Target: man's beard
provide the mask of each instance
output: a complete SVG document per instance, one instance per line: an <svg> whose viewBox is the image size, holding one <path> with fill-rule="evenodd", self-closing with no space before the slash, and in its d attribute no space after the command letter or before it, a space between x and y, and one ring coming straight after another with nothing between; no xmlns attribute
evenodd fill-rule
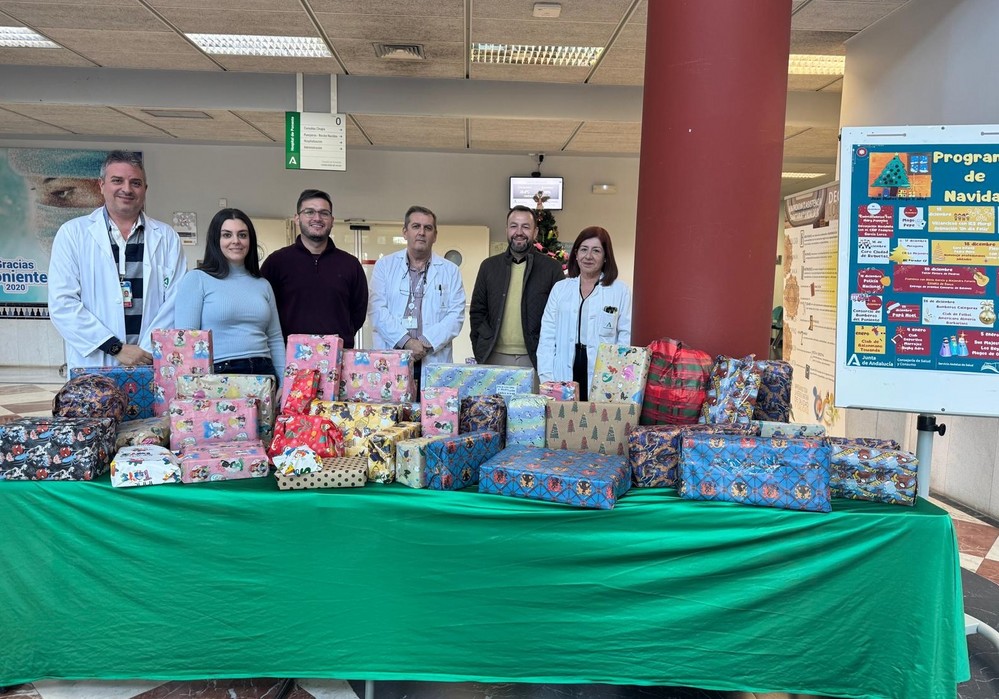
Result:
<svg viewBox="0 0 999 699"><path fill-rule="evenodd" d="M307 223L301 222L299 224L301 234L305 237L312 241L319 242L329 237L331 231L324 228L322 233L315 232L309 227Z"/></svg>

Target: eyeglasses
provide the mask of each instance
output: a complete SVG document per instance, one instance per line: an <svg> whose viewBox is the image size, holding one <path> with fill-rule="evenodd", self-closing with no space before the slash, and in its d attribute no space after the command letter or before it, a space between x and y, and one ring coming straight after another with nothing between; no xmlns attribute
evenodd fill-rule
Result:
<svg viewBox="0 0 999 699"><path fill-rule="evenodd" d="M307 218L314 218L317 216L325 220L330 220L333 216L333 212L329 210L325 210L303 209L298 212L300 216Z"/></svg>

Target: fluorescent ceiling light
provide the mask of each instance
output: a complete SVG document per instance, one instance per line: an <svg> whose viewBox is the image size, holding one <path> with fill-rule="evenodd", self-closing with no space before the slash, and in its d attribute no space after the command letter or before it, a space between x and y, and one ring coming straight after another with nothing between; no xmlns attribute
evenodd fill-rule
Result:
<svg viewBox="0 0 999 699"><path fill-rule="evenodd" d="M328 58L332 56L323 40L315 37L300 37L248 35L198 34L185 34L193 42L202 50L209 54L219 55Z"/></svg>
<svg viewBox="0 0 999 699"><path fill-rule="evenodd" d="M470 60L474 63L525 65L551 65L573 67L591 67L602 52L604 47L542 46L477 43L472 46Z"/></svg>
<svg viewBox="0 0 999 699"><path fill-rule="evenodd" d="M34 31L25 27L0 27L0 47L9 48L43 48L47 49L60 48L60 46Z"/></svg>
<svg viewBox="0 0 999 699"><path fill-rule="evenodd" d="M792 75L843 75L845 68L845 56L792 54L789 56L788 73Z"/></svg>
<svg viewBox="0 0 999 699"><path fill-rule="evenodd" d="M796 172L781 172L782 179L811 179L825 176L825 173Z"/></svg>

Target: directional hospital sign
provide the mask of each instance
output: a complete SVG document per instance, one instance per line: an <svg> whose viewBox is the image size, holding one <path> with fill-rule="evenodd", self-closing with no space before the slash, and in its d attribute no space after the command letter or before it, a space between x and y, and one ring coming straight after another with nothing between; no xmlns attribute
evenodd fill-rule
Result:
<svg viewBox="0 0 999 699"><path fill-rule="evenodd" d="M285 165L286 169L333 170L346 171L346 147L345 116L341 114L286 112L286 146Z"/></svg>

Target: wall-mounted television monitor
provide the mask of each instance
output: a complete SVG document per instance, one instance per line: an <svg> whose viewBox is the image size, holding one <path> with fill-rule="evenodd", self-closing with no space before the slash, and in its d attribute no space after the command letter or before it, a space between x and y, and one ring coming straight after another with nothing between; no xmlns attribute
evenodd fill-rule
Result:
<svg viewBox="0 0 999 699"><path fill-rule="evenodd" d="M510 207L521 205L526 206L532 209L536 208L535 195L540 191L550 198L544 202L544 208L550 210L563 210L563 177L510 177Z"/></svg>

